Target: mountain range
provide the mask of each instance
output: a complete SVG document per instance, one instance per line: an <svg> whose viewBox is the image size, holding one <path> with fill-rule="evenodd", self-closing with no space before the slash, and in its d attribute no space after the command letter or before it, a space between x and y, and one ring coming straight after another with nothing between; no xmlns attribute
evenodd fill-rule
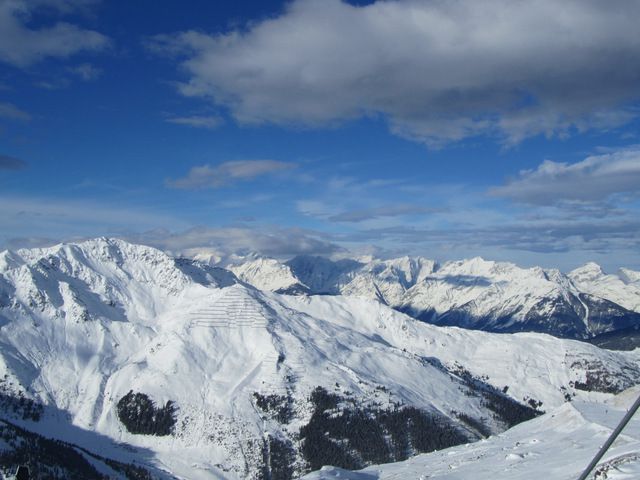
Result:
<svg viewBox="0 0 640 480"><path fill-rule="evenodd" d="M533 322L527 313L538 304L551 305L560 298L581 304L592 333L617 325L616 320L598 323L593 305L613 305L611 312L621 312L619 304L579 289L569 275L478 260L441 265L421 258L369 262L299 257L284 264L264 258L222 267L168 255L156 249L109 238L100 239L0 254L0 466L6 474L22 462L48 478L275 479L296 478L327 465L350 469L406 460L417 454L482 440L573 402L604 402L640 382L640 351L608 351L588 343L531 332L504 334L433 325L401 312L406 299L419 297L417 291L439 293L437 306L451 310L496 313L506 299L527 301L514 321ZM636 281L631 274L622 284L631 289ZM452 299L453 292L467 295L466 299Z"/></svg>
<svg viewBox="0 0 640 480"><path fill-rule="evenodd" d="M405 257L388 260L371 259L363 260L344 259L335 261L322 257L299 256L282 263L273 259L253 258L226 266L242 280L260 289L282 293L337 294L371 298L428 323L506 333L529 331L546 333L565 338L587 339L610 332L640 325L640 272L622 268L617 275L605 274L597 264L591 262L565 275L556 269L522 268L512 263L488 261L480 258L442 263L420 257Z"/></svg>

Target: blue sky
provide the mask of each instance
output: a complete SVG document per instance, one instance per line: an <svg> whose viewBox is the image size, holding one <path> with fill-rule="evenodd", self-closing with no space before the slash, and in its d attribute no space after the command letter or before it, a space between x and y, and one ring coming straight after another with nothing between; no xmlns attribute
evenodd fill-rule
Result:
<svg viewBox="0 0 640 480"><path fill-rule="evenodd" d="M611 271L621 266L640 269L640 142L638 138L640 86L640 34L634 22L640 12L639 2L621 0L612 7L593 0L522 2L487 0L350 2L327 0L209 2L199 1L0 0L0 248L16 248L103 235L116 235L179 253L249 251L285 258L299 253L400 255L417 254L441 260L476 256L568 270L592 259Z"/></svg>

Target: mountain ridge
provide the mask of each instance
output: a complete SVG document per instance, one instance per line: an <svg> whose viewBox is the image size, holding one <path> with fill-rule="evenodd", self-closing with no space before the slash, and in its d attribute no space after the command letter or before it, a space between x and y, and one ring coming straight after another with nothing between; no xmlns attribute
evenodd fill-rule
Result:
<svg viewBox="0 0 640 480"><path fill-rule="evenodd" d="M292 296L258 290L227 273L195 261L174 258L154 249L102 238L82 243L8 254L0 272L0 379L0 391L16 409L3 409L7 420L31 431L73 443L81 429L87 448L106 446L96 436L150 452L140 456L141 466L167 471L173 476L191 478L260 478L279 461L289 479L325 463L354 467L400 459L435 447L407 426L417 423L440 433L444 442L471 441L495 433L572 399L602 400L640 381L639 352L615 353L586 344L532 333L505 335L427 325L373 300L347 296ZM44 406L38 422L24 416L23 403ZM114 445L108 451L115 460L129 462L134 454ZM359 443L360 432L379 431L366 446Z"/></svg>
<svg viewBox="0 0 640 480"><path fill-rule="evenodd" d="M565 275L556 269L544 269L540 267L522 268L512 263L490 261L477 257L440 264L424 257L403 257L386 260L373 259L365 260L340 259L335 261L324 257L302 255L285 262L268 259L269 268L264 268L265 259L236 263L231 270L243 271L242 280L259 288L286 293L352 295L375 299L421 320L440 325L457 326L497 332L535 331L571 338L584 339L640 324L640 283L633 281L639 273L623 268L619 276L605 274L597 264L591 262ZM265 277L277 284L277 289L262 281ZM287 271L285 276L280 275L280 271Z"/></svg>

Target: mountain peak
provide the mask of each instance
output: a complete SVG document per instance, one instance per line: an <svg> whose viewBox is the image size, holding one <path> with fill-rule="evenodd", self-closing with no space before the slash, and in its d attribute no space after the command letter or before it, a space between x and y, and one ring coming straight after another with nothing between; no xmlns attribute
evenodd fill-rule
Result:
<svg viewBox="0 0 640 480"><path fill-rule="evenodd" d="M24 260L20 256L14 252L9 250L4 251L0 252L0 272L5 271L11 269L17 268L23 264L24 264Z"/></svg>
<svg viewBox="0 0 640 480"><path fill-rule="evenodd" d="M235 274L240 279L262 290L277 291L305 291L307 288L294 274L289 266L278 261L272 258L258 257L236 265L229 265L227 268Z"/></svg>
<svg viewBox="0 0 640 480"><path fill-rule="evenodd" d="M619 268L619 274L620 278L626 283L640 283L640 271L635 271L630 269L624 268Z"/></svg>
<svg viewBox="0 0 640 480"><path fill-rule="evenodd" d="M570 272L569 275L571 277L585 277L594 278L605 275L605 274L600 265L592 261L590 261L579 267Z"/></svg>

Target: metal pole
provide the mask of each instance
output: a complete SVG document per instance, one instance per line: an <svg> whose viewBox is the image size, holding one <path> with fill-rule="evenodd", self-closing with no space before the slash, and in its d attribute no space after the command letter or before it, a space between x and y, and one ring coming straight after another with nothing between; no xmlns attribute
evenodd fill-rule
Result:
<svg viewBox="0 0 640 480"><path fill-rule="evenodd" d="M579 480L586 480L589 475L622 431L640 407L640 395L631 408L627 412L616 428L614 430L589 465L578 479Z"/></svg>

